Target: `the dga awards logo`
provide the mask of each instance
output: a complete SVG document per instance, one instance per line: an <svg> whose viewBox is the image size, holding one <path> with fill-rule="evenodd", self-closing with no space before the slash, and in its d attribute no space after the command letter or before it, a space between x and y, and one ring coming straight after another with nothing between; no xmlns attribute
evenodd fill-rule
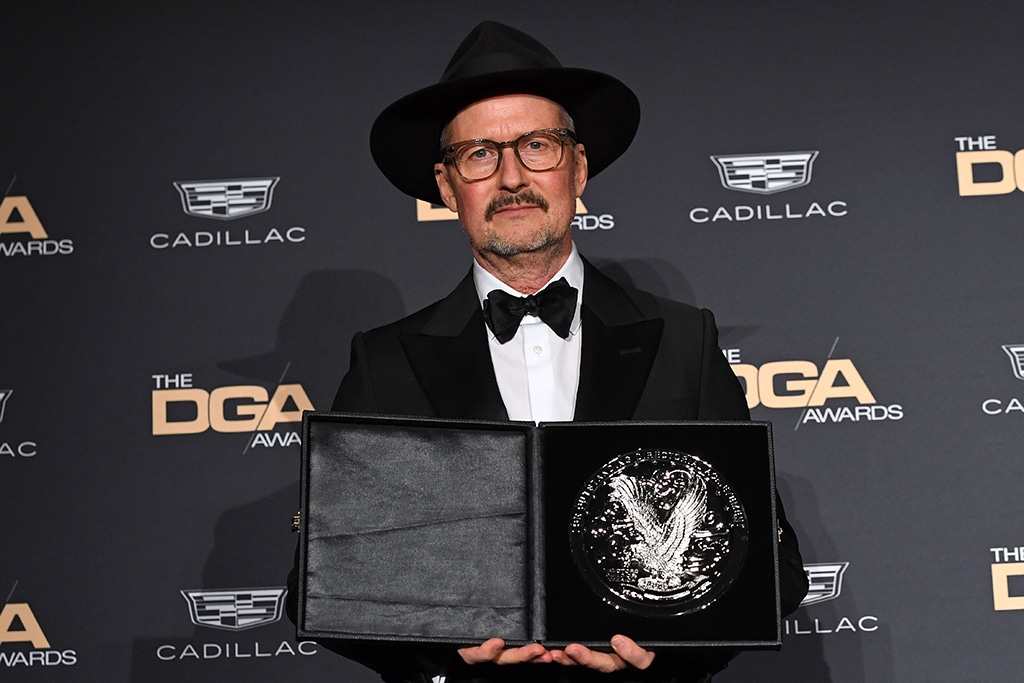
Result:
<svg viewBox="0 0 1024 683"><path fill-rule="evenodd" d="M274 190L279 181L279 177L173 182L180 196L183 213L192 217L225 221L247 218L266 212L271 209ZM150 238L150 244L153 249L212 247L223 247L299 243L306 239L306 228L299 226L285 228L247 225L243 228L228 227L219 229L180 231L176 233L155 233Z"/></svg>
<svg viewBox="0 0 1024 683"><path fill-rule="evenodd" d="M1024 403L1020 397L1013 395L1000 398L988 398L983 400L981 406L983 413L990 415L1024 415ZM1001 347L1009 358L1012 374L1018 380L1024 380L1024 344L1008 344Z"/></svg>
<svg viewBox="0 0 1024 683"><path fill-rule="evenodd" d="M576 202L575 215L571 224L574 229L582 231L607 230L614 228L614 217L610 214L591 214L586 207L581 199L577 197ZM425 222L458 220L458 214L453 212L443 205L435 205L425 201L416 199L416 213L418 222Z"/></svg>
<svg viewBox="0 0 1024 683"><path fill-rule="evenodd" d="M10 669L37 667L68 666L77 664L77 652L71 649L57 649L51 646L51 641L29 603L21 602L7 602L0 611L0 667Z"/></svg>
<svg viewBox="0 0 1024 683"><path fill-rule="evenodd" d="M278 426L301 423L303 411L315 410L302 385L297 383L280 383L270 391L262 385L232 385L206 389L194 386L193 373L152 374L155 385L152 395L152 432L154 436L201 434L211 430L222 433L250 433L246 451L251 447L293 446L300 443L298 430L278 431Z"/></svg>
<svg viewBox="0 0 1024 683"><path fill-rule="evenodd" d="M6 457L13 458L31 458L36 456L38 451L38 444L32 440L12 440L0 439L0 458ZM4 422L8 402L13 393L11 389L0 389L0 425Z"/></svg>
<svg viewBox="0 0 1024 683"><path fill-rule="evenodd" d="M990 548L994 561L991 568L994 610L999 611L1024 610L1024 547L1002 547Z"/></svg>
<svg viewBox="0 0 1024 683"><path fill-rule="evenodd" d="M190 617L194 625L233 631L239 631L254 628L279 621L283 613L286 588L263 588L240 590L184 590L180 593L188 601Z"/></svg>
<svg viewBox="0 0 1024 683"><path fill-rule="evenodd" d="M189 619L195 626L236 633L268 626L281 620L287 590L282 587L209 590L182 590L181 594L187 602ZM219 640L201 639L157 646L156 657L165 662L194 660L247 659L275 658L282 656L309 656L317 654L316 643L260 638L255 635L243 636L233 640Z"/></svg>
<svg viewBox="0 0 1024 683"><path fill-rule="evenodd" d="M814 616L814 609L803 609L802 611L784 620L784 635L823 635L845 633L872 632L878 630L878 616L866 615L855 617L844 615L837 618L833 616L827 617L820 615ZM843 577L849 565L846 561L817 564L805 564L804 569L809 582L809 590L807 595L801 602L800 607L805 608L839 599L842 593Z"/></svg>
<svg viewBox="0 0 1024 683"><path fill-rule="evenodd" d="M960 136L953 138L957 145L956 160L956 168L959 196L986 196L1010 194L1019 190L1024 191L1024 148L1015 152L999 149L995 135L981 135L977 136Z"/></svg>
<svg viewBox="0 0 1024 683"><path fill-rule="evenodd" d="M751 410L759 406L770 409L800 409L796 427L810 423L870 422L902 419L905 413L901 404L884 404L877 401L867 382L852 358L833 357L839 340L837 337L823 364L804 359L769 361L758 366L741 362L739 348L723 350L733 370L743 384L748 406Z"/></svg>
<svg viewBox="0 0 1024 683"><path fill-rule="evenodd" d="M797 151L780 153L715 155L710 157L718 171L722 186L728 190L761 195L770 195L807 186L811 181L813 163L818 155L818 151ZM814 201L768 202L727 206L699 206L690 210L689 216L693 223L741 223L749 221L789 220L813 217L843 217L848 213L847 203L842 200Z"/></svg>
<svg viewBox="0 0 1024 683"><path fill-rule="evenodd" d="M72 254L74 250L73 240L68 239L52 239L27 196L4 196L0 202L0 256L6 257L21 256L47 256Z"/></svg>

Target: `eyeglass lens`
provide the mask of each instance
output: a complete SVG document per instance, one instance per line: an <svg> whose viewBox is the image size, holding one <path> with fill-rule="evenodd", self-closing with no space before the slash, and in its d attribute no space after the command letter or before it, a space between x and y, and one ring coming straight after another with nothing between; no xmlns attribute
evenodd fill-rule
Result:
<svg viewBox="0 0 1024 683"><path fill-rule="evenodd" d="M483 179L494 173L500 161L501 148L507 146L513 147L521 163L528 169L534 171L545 171L554 168L561 160L564 137L555 132L537 131L522 136L511 142L501 143L490 141L476 141L459 146L454 152L453 159L460 173L468 179Z"/></svg>

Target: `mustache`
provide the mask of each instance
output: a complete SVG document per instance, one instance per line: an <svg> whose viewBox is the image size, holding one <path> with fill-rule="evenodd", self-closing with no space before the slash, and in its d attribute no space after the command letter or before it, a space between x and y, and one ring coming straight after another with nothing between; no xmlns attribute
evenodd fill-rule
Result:
<svg viewBox="0 0 1024 683"><path fill-rule="evenodd" d="M546 199L537 193L530 190L524 190L515 194L503 194L493 198L486 208L485 213L485 220L490 221L495 213L502 208L516 204L527 204L534 205L546 212L548 211L549 205Z"/></svg>

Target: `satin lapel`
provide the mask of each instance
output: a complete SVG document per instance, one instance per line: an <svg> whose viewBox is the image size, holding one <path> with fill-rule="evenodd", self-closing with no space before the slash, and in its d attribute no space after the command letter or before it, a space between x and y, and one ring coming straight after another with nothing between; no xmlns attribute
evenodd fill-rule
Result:
<svg viewBox="0 0 1024 683"><path fill-rule="evenodd" d="M660 318L647 319L619 286L584 261L586 267L582 311L583 335L580 376L574 421L626 420L633 417L644 390L659 347L664 321Z"/></svg>
<svg viewBox="0 0 1024 683"><path fill-rule="evenodd" d="M486 338L482 313L471 277L467 277L440 305L434 316L419 334L402 334L401 341L410 364L425 394L439 417L458 419L507 420L507 414L497 386Z"/></svg>

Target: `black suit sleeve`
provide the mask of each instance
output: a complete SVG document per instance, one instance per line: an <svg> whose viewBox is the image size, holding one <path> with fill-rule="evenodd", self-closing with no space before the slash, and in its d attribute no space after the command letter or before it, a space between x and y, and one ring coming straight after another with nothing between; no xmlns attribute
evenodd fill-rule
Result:
<svg viewBox="0 0 1024 683"><path fill-rule="evenodd" d="M730 420L746 420L750 419L745 397L738 379L732 371L719 347L717 328L712 314L704 309L704 359L700 390L699 419ZM779 546L780 592L782 614L787 615L796 610L808 589L808 581L805 573L796 535L787 520L781 499L776 492L777 515L781 534Z"/></svg>
<svg viewBox="0 0 1024 683"><path fill-rule="evenodd" d="M363 333L359 332L352 339L349 371L345 374L334 399L331 410L337 412L378 412L377 403L365 348L365 338Z"/></svg>
<svg viewBox="0 0 1024 683"><path fill-rule="evenodd" d="M719 346L717 328L713 314L704 308L702 312L703 330L701 356L701 370L698 391L698 401L697 420L749 420L750 416L745 396L739 381L729 365Z"/></svg>

